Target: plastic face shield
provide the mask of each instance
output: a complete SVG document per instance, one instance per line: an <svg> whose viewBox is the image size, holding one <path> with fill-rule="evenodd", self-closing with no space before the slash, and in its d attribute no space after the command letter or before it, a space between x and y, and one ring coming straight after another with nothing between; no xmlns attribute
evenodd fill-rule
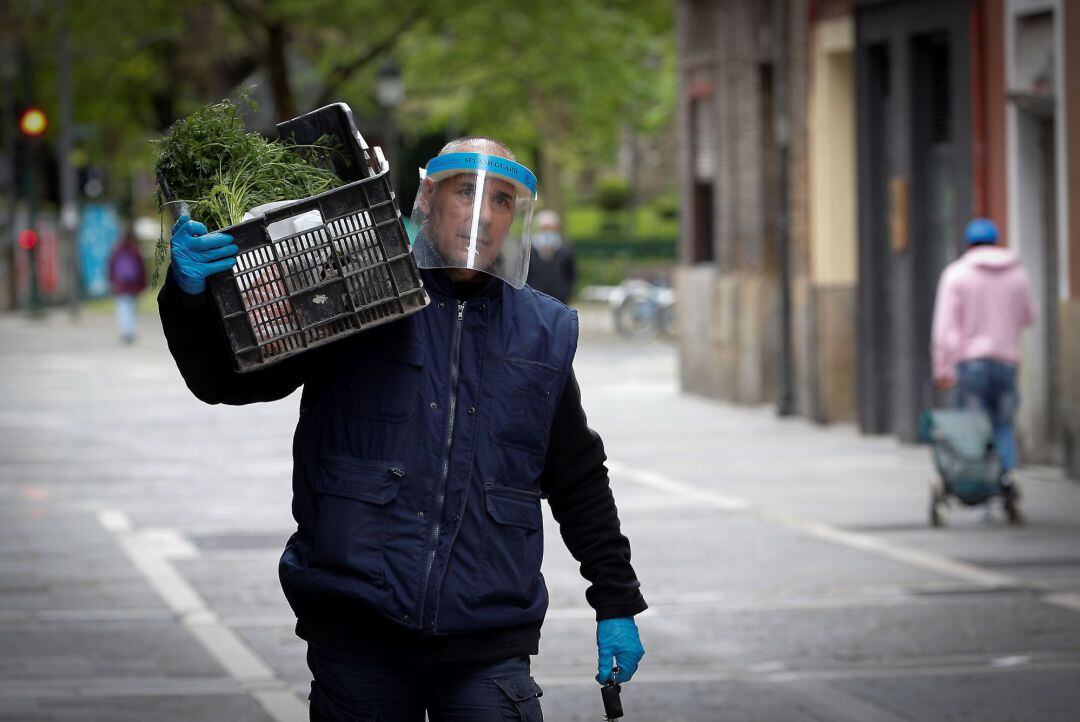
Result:
<svg viewBox="0 0 1080 722"><path fill-rule="evenodd" d="M536 197L536 177L527 167L506 158L475 152L457 152L434 157L420 173L421 183L412 211L411 222L417 231L413 244L413 255L418 266L424 268L465 269L481 271L500 278L516 288L524 287L530 257L532 216Z"/></svg>

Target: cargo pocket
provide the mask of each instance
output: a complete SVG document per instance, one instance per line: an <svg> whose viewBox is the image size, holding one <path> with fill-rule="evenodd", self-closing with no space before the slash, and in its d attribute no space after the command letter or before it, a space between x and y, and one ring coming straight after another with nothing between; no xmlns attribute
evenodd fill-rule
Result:
<svg viewBox="0 0 1080 722"><path fill-rule="evenodd" d="M543 550L541 493L516 489L489 483L485 485L485 504L487 513L476 596L478 603L499 603L522 607L531 606L535 595L535 586L539 581Z"/></svg>
<svg viewBox="0 0 1080 722"><path fill-rule="evenodd" d="M389 526L390 504L397 496L406 473L402 463L391 461L369 460L346 456L325 454L320 457L316 485L319 501L319 514L314 536L314 563L320 566L339 568L381 587L384 577L383 546Z"/></svg>
<svg viewBox="0 0 1080 722"><path fill-rule="evenodd" d="M493 680L505 697L502 716L505 722L542 722L543 717L539 698L543 695L542 689L529 674Z"/></svg>

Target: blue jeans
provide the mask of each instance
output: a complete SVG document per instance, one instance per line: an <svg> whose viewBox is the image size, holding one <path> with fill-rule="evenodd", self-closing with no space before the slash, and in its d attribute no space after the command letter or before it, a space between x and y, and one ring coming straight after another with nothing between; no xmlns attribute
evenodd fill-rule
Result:
<svg viewBox="0 0 1080 722"><path fill-rule="evenodd" d="M136 326L136 306L137 296L130 294L120 294L116 296L116 314L121 336L124 340L133 340L135 336Z"/></svg>
<svg viewBox="0 0 1080 722"><path fill-rule="evenodd" d="M421 652L388 653L361 649L345 651L309 645L307 659L313 678L310 697L310 719L314 722L424 722L426 711L430 722L543 722L539 699L542 692L530 674L530 659L526 656L484 665L452 664L430 660Z"/></svg>
<svg viewBox="0 0 1080 722"><path fill-rule="evenodd" d="M989 359L975 359L958 364L956 368L957 383L954 402L958 408L983 409L988 413L992 424L995 440L995 447L1005 472L1015 468L1017 461L1017 451L1013 425L1015 413L1019 403L1019 396L1016 384L1016 368L1011 365Z"/></svg>

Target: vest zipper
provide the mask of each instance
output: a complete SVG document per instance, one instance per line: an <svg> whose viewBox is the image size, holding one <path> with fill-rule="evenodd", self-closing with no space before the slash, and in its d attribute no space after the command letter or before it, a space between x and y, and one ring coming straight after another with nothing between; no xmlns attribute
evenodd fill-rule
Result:
<svg viewBox="0 0 1080 722"><path fill-rule="evenodd" d="M450 385L447 431L442 459L442 468L433 511L433 526L420 602L420 629L424 629L427 616L426 608L430 578L437 552L440 538L442 517L448 480L451 449L455 424L460 355L460 348L465 302L458 302L458 313L451 346Z"/></svg>

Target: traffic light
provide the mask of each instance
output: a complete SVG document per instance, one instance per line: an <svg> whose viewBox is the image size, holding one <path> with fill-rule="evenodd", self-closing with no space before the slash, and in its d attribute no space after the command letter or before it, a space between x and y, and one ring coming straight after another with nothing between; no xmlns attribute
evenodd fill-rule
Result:
<svg viewBox="0 0 1080 722"><path fill-rule="evenodd" d="M30 107L23 111L19 118L19 128L23 135L33 138L40 136L47 130L48 124L48 118L44 111L36 107Z"/></svg>
<svg viewBox="0 0 1080 722"><path fill-rule="evenodd" d="M20 248L29 251L33 250L37 246L38 240L38 235L34 229L24 229L19 232L18 237L18 244Z"/></svg>

